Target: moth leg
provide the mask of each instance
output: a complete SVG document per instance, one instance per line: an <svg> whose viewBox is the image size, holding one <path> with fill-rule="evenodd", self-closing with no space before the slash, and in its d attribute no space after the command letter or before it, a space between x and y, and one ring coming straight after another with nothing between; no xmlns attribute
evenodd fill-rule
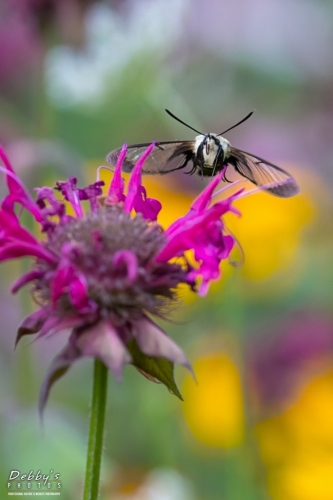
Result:
<svg viewBox="0 0 333 500"><path fill-rule="evenodd" d="M216 170L221 160L221 155L222 157L222 161L223 163L224 155L224 151L221 145L219 144L217 153L214 161L212 173L212 178L215 174L216 172Z"/></svg>
<svg viewBox="0 0 333 500"><path fill-rule="evenodd" d="M223 181L228 183L232 183L233 181L228 180L226 176L226 170L224 174L223 175L222 181L223 179Z"/></svg>
<svg viewBox="0 0 333 500"><path fill-rule="evenodd" d="M185 172L182 173L189 175L195 174L193 173L196 171L196 167L193 165L191 169L189 171Z"/></svg>

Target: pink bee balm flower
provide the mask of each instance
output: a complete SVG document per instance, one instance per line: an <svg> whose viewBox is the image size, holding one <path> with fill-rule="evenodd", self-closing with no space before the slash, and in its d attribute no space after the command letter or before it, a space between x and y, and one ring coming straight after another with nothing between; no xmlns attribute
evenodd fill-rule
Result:
<svg viewBox="0 0 333 500"><path fill-rule="evenodd" d="M40 411L44 409L52 384L64 374L73 363L84 357L100 358L119 380L125 364L132 364L148 378L162 382L175 394L181 398L173 377L174 362L192 368L180 347L153 321L152 317L164 317L177 299L177 287L182 283L202 295L207 292L210 282L220 277L220 263L229 256L234 244L233 237L225 234L225 227L222 218L226 212L237 212L231 205L237 195L211 205L213 193L224 172L216 176L191 206L189 212L164 231L156 221L161 208L160 201L148 197L141 183L141 170L146 159L153 149L151 144L134 167L125 195L125 183L121 176L122 162L127 153L124 145L106 195L102 194L102 180L82 189L77 187L77 180L73 178L57 183L55 190L45 186L37 190L36 201L29 193L14 171L2 148L0 154L4 167L0 167L5 174L9 194L2 200L0 212L0 261L29 256L33 258L33 265L30 271L20 277L12 287L13 294L28 283L31 288L31 293L39 308L23 320L18 330L16 343L25 335L37 334L38 339L66 329L72 330L67 343L55 358L49 369L40 393ZM27 210L40 225L43 236L40 240L22 226L19 218L23 208ZM197 266L191 266L185 256L187 250L192 250ZM72 207L73 216L65 212L68 204ZM62 196L55 197L56 189Z"/></svg>

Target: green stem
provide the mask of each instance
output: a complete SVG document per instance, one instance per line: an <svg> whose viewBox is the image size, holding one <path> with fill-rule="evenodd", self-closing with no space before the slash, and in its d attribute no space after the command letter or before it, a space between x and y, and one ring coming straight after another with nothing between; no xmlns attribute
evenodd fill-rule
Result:
<svg viewBox="0 0 333 500"><path fill-rule="evenodd" d="M93 389L88 446L86 473L83 500L96 500L98 496L100 471L103 442L104 426L106 405L107 389L107 379L108 371L106 366L100 360L96 359L94 363L94 372Z"/></svg>

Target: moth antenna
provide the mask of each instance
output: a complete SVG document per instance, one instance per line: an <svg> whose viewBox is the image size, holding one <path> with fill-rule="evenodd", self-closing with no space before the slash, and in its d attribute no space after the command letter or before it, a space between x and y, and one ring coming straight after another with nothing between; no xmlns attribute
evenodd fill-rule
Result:
<svg viewBox="0 0 333 500"><path fill-rule="evenodd" d="M235 128L250 118L254 112L255 111L252 111L244 118L236 124L226 130L221 133L217 134L217 136L220 136Z"/></svg>
<svg viewBox="0 0 333 500"><path fill-rule="evenodd" d="M184 125L188 128L201 135L206 135L204 134L203 134L197 130L190 126L188 124L181 120L168 110L166 109L164 110L173 118L180 123Z"/></svg>

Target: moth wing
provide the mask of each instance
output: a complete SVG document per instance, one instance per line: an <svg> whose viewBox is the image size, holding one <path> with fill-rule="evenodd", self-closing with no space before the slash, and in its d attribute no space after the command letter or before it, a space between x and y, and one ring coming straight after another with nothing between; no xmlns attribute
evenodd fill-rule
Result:
<svg viewBox="0 0 333 500"><path fill-rule="evenodd" d="M170 141L168 142L157 142L151 153L145 162L142 171L143 173L152 174L164 174L184 168L189 162L193 160L194 154L194 141ZM148 143L130 145L128 148L127 154L123 162L122 169L125 172L131 172L142 154L150 144ZM113 166L116 165L121 149L120 148L110 152L105 159Z"/></svg>
<svg viewBox="0 0 333 500"><path fill-rule="evenodd" d="M294 178L284 170L277 166L255 155L232 147L227 162L234 166L236 170L243 176L258 186L262 186L267 191L274 195L284 198L287 198L295 195L299 192L299 188Z"/></svg>

